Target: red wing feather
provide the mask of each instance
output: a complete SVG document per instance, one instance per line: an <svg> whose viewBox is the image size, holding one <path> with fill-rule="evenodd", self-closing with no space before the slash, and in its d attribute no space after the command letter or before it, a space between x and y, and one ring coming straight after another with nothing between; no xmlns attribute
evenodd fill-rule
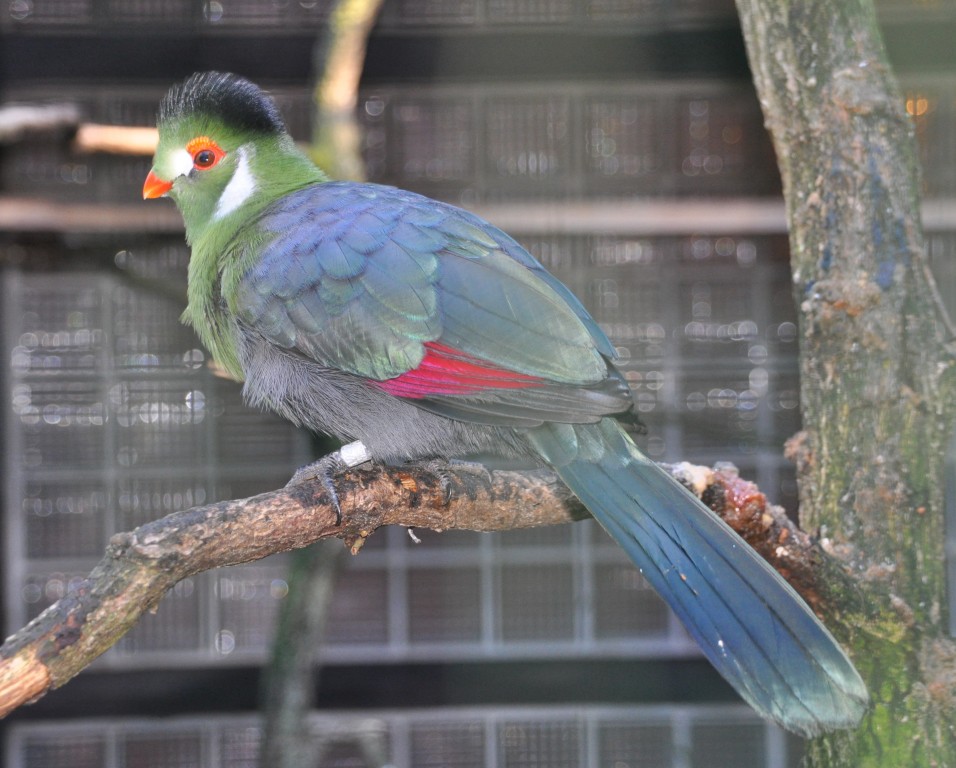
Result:
<svg viewBox="0 0 956 768"><path fill-rule="evenodd" d="M408 398L424 398L443 395L474 395L488 390L517 389L544 386L550 383L544 379L508 370L436 342L425 342L426 354L418 367L391 379L375 383L392 395Z"/></svg>

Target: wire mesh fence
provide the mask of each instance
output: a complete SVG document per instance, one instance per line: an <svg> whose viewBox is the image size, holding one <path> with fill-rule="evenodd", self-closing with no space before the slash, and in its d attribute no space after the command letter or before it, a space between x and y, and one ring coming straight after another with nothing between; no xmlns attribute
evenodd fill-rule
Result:
<svg viewBox="0 0 956 768"><path fill-rule="evenodd" d="M394 768L605 768L609 766L635 768L735 768L760 765L769 768L796 766L800 750L795 742L778 729L763 723L744 707L662 706L648 707L537 707L467 708L441 711L371 711L358 717L315 715L308 724L323 768L361 768L372 765L369 754L382 753ZM6 764L11 768L188 768L240 768L257 766L262 734L257 720L247 717L218 717L200 722L180 720L156 721L120 719L109 722L90 720L57 725L25 724L14 726L7 741Z"/></svg>

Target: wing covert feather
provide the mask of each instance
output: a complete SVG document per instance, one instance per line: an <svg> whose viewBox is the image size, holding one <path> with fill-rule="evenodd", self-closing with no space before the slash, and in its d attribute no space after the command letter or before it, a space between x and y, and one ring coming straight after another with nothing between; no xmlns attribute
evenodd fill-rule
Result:
<svg viewBox="0 0 956 768"><path fill-rule="evenodd" d="M614 356L609 342L572 294L508 236L465 211L395 188L344 182L328 182L307 187L278 201L255 222L263 243L260 254L226 298L242 322L280 346L297 351L323 365L383 382L413 369L424 359L424 342L439 342L500 367L561 384L590 385L607 378L606 357Z"/></svg>

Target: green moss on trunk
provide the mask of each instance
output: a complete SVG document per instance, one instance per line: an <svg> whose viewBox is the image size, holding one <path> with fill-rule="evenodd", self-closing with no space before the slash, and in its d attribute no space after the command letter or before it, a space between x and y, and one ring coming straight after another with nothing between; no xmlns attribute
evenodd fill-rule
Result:
<svg viewBox="0 0 956 768"><path fill-rule="evenodd" d="M829 598L833 628L845 640L873 696L875 708L857 731L825 736L811 743L807 761L814 766L930 766L956 763L956 718L950 699L935 693L924 650L930 644L953 650L945 635L945 599L943 480L945 448L953 427L952 360L944 348L946 319L926 265L918 200L919 179L913 131L901 94L887 62L871 2L737 0L753 75L779 160L789 219L794 296L800 311L802 398L805 435L797 454L802 526L819 532L830 549L840 555L858 582L855 590L836 580Z"/></svg>

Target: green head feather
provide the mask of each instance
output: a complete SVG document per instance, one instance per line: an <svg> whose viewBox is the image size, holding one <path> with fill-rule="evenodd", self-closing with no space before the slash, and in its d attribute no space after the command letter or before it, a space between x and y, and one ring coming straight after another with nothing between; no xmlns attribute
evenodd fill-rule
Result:
<svg viewBox="0 0 956 768"><path fill-rule="evenodd" d="M170 90L160 104L158 120L159 141L150 178L175 202L183 217L192 253L189 269L188 306L184 316L216 358L237 378L241 377L228 318L223 314L221 298L231 278L255 257L261 236L256 227L256 215L285 195L307 185L327 180L322 171L297 149L273 100L254 84L236 75L216 72L197 73Z"/></svg>

